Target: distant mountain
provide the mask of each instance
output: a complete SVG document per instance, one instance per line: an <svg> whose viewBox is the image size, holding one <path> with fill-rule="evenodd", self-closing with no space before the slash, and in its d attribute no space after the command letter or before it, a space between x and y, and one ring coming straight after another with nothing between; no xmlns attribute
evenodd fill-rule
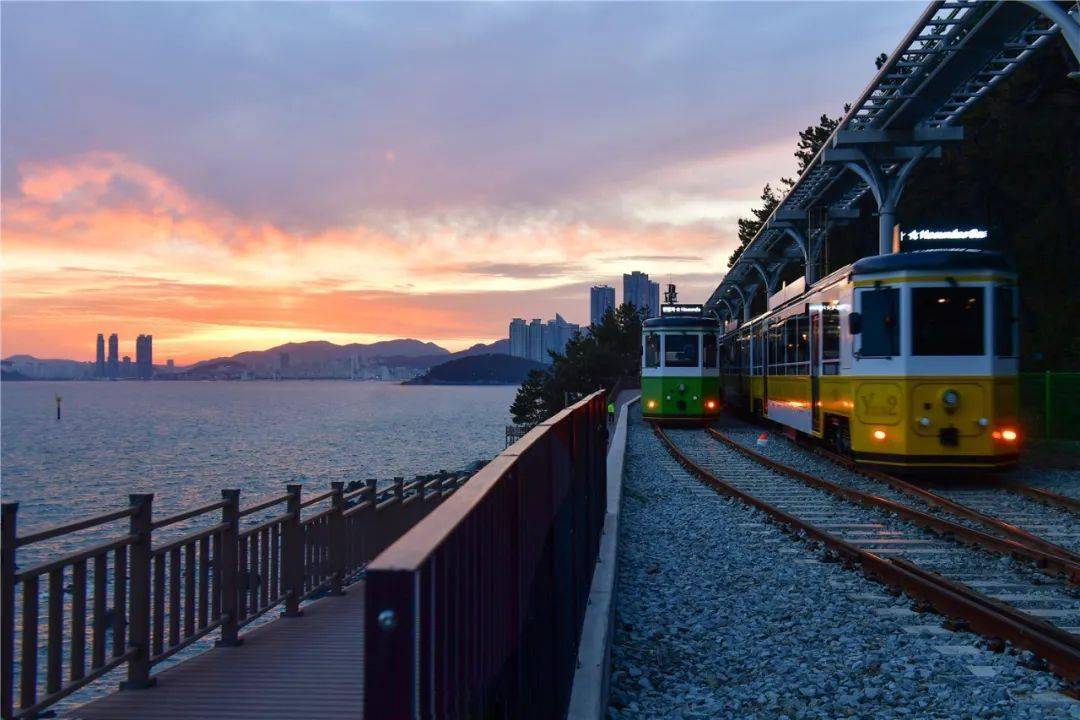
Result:
<svg viewBox="0 0 1080 720"><path fill-rule="evenodd" d="M241 365L256 373L280 370L283 364L287 367L308 366L321 366L337 362L359 360L368 362L392 359L413 362L420 358L428 358L420 363L420 367L427 367L450 356L449 351L434 343L410 339L398 339L367 344L355 343L340 345L326 341L314 341L286 344L259 351L245 351L229 357L221 357L197 363L185 369L190 372L200 372L207 366L218 366L225 362ZM384 361L377 364L389 364Z"/></svg>
<svg viewBox="0 0 1080 720"><path fill-rule="evenodd" d="M427 373L404 383L411 385L519 385L531 370L546 368L545 364L524 358L516 357L505 354L479 354L460 357L432 367Z"/></svg>
<svg viewBox="0 0 1080 720"><path fill-rule="evenodd" d="M509 339L502 339L489 344L478 343L464 350L452 354L451 358L459 358L489 354L498 354L509 355Z"/></svg>

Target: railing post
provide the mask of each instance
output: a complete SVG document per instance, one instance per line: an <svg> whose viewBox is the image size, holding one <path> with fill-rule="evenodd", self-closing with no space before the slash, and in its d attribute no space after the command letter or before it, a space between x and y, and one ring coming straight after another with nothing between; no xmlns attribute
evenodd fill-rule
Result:
<svg viewBox="0 0 1080 720"><path fill-rule="evenodd" d="M2 503L2 516L0 520L0 577L0 676L0 717L5 719L13 717L14 649L16 547L17 517L18 503Z"/></svg>
<svg viewBox="0 0 1080 720"><path fill-rule="evenodd" d="M371 502L373 510L377 502L377 480L374 478L369 478L364 481L365 484L367 499Z"/></svg>
<svg viewBox="0 0 1080 720"><path fill-rule="evenodd" d="M396 499L401 503L404 499L404 477L394 477L393 481L394 483L394 494Z"/></svg>
<svg viewBox="0 0 1080 720"><path fill-rule="evenodd" d="M213 560L219 564L221 614L221 636L215 645L229 647L241 645L243 641L238 636L238 550L240 523L240 489L222 489L221 494L226 503L222 510L222 523L226 526L221 533L221 557Z"/></svg>
<svg viewBox="0 0 1080 720"><path fill-rule="evenodd" d="M128 500L135 510L130 517L130 534L134 537L130 550L130 620L128 642L138 652L128 661L128 679L120 684L122 689L142 689L156 685L156 678L150 678L151 658L151 616L152 510L153 494L131 494ZM117 576L114 581L121 584L125 579ZM116 618L113 622L122 622L122 618Z"/></svg>
<svg viewBox="0 0 1080 720"><path fill-rule="evenodd" d="M332 511L329 517L329 548L332 571L330 595L343 595L344 578L346 569L346 548L348 540L346 536L343 514L344 508L344 481L333 481L331 485L333 493L331 497L331 505Z"/></svg>
<svg viewBox="0 0 1080 720"><path fill-rule="evenodd" d="M301 496L302 484L291 484L286 486L289 497L287 504L289 518L284 522L282 555L283 565L282 572L286 590L285 607L281 614L282 617L299 617L303 614L299 607L300 599L303 593L304 565L304 542L303 531L300 523L301 513Z"/></svg>
<svg viewBox="0 0 1080 720"><path fill-rule="evenodd" d="M426 497L426 477L417 474L416 479L416 485L417 489L418 497L420 501L424 501Z"/></svg>

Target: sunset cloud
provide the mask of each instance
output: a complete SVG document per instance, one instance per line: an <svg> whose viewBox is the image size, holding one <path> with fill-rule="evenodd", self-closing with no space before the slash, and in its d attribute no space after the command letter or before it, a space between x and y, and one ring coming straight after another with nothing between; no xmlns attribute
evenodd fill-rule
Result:
<svg viewBox="0 0 1080 720"><path fill-rule="evenodd" d="M792 173L795 131L853 96L871 74L875 54L893 45L915 13L910 5L770 4L480 4L23 4L5 5L1 39L2 352L89 359L97 332L119 332L124 344L143 331L154 334L157 354L182 362L299 339L365 341L410 336L455 348L503 337L511 316L587 319L589 286L600 281L621 288L621 273L642 269L661 282L676 281L685 300L703 299L716 284L735 245L736 220L754 204L763 184ZM769 22L771 46L729 28Z"/></svg>

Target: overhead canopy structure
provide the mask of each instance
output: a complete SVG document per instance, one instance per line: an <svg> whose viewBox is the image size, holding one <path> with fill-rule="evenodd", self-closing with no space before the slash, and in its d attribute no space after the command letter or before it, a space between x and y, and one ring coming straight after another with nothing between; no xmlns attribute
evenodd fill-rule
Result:
<svg viewBox="0 0 1080 720"><path fill-rule="evenodd" d="M722 316L738 320L737 306L746 320L751 301L760 288L770 295L788 263L803 263L809 283L821 269L822 248L829 226L858 217L857 202L867 193L873 194L879 214L879 252L890 252L897 204L911 170L923 158L940 156L942 144L963 140L962 116L988 93L991 88L1018 68L1055 35L1061 32L1072 51L1080 61L1080 2L945 0L931 3L859 97L707 301L706 305Z"/></svg>

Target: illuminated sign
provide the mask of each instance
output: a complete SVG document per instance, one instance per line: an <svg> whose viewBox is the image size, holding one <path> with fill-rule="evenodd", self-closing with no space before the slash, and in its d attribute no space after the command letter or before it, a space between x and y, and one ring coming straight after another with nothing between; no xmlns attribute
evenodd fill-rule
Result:
<svg viewBox="0 0 1080 720"><path fill-rule="evenodd" d="M975 228L964 230L957 228L950 230L931 230L925 229L913 230L902 233L903 239L908 240L985 240L988 236L988 231L984 229Z"/></svg>
<svg viewBox="0 0 1080 720"><path fill-rule="evenodd" d="M693 315L700 316L703 312L703 306L699 304L669 304L661 306L661 315L669 316L686 315Z"/></svg>

